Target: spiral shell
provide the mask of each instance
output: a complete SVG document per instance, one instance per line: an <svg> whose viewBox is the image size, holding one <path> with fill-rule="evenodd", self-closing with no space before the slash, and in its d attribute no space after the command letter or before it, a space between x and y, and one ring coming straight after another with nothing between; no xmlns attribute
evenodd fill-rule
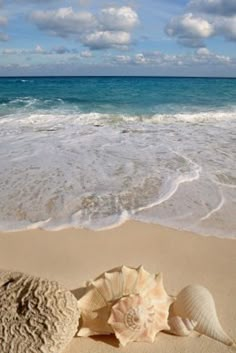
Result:
<svg viewBox="0 0 236 353"><path fill-rule="evenodd" d="M179 316L184 319L188 319L196 322L195 331L201 334L205 335L223 343L230 346L234 344L233 340L226 334L221 326L216 312L215 303L213 298L210 292L205 288L199 285L189 285L182 290L178 295L176 300L173 304L171 310L174 316Z"/></svg>
<svg viewBox="0 0 236 353"><path fill-rule="evenodd" d="M137 294L138 295L132 295L121 298L117 303L113 305L108 323L110 324L117 338L123 347L128 343L133 341L154 342L156 335L159 331L164 330L169 328L166 321L166 310L165 306L161 307L160 302L158 306L152 302Z"/></svg>
<svg viewBox="0 0 236 353"><path fill-rule="evenodd" d="M138 294L143 297L160 304L162 310L164 306L165 313L163 321L167 327L167 321L170 304L174 301L167 295L164 289L161 274L153 275L143 269L142 265L138 268L133 268L122 266L104 273L94 280L94 281L87 283L86 294L79 299L78 304L81 311L81 324L78 332L78 336L88 336L100 334L110 334L114 332L111 326L108 322L111 313L112 307L117 301L124 297L135 294Z"/></svg>
<svg viewBox="0 0 236 353"><path fill-rule="evenodd" d="M172 316L168 321L170 328L169 332L175 335L180 336L186 336L190 335L193 331L197 324L198 323L194 321L187 318L182 318L178 316Z"/></svg>
<svg viewBox="0 0 236 353"><path fill-rule="evenodd" d="M0 271L0 349L1 353L11 353L15 352L20 353L30 352L51 353L58 353L62 352L72 339L76 332L78 326L79 312L76 299L71 292L68 291L56 282L31 276L25 274L14 272Z"/></svg>

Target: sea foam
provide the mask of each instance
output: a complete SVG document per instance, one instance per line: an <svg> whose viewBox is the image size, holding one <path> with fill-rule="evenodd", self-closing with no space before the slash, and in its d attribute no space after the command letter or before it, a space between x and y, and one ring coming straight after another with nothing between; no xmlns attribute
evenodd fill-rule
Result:
<svg viewBox="0 0 236 353"><path fill-rule="evenodd" d="M236 121L232 112L210 112L169 115L141 116L118 114L103 114L96 112L85 113L54 110L45 111L22 112L5 116L0 119L0 156L1 164L0 177L1 197L0 204L1 212L0 229L5 230L39 227L49 229L58 229L70 226L98 229L116 226L127 219L136 219L194 230L202 233L223 236L234 236L234 217L229 216L236 210L234 203L236 185L231 170L236 153L233 143L233 130L236 126ZM221 209L226 209L227 217L221 220ZM216 227L217 221L221 226Z"/></svg>
<svg viewBox="0 0 236 353"><path fill-rule="evenodd" d="M195 231L203 234L235 237L236 192L235 147L236 113L235 99L236 91L236 80L227 79L141 78L35 78L12 78L0 79L0 230L7 230L31 228L59 229L71 226L101 229L117 226L130 218Z"/></svg>

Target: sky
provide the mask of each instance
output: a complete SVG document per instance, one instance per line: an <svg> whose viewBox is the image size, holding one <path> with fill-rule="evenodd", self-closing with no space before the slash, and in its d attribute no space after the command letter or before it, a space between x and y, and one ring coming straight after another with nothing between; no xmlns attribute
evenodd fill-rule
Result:
<svg viewBox="0 0 236 353"><path fill-rule="evenodd" d="M0 0L0 76L57 75L141 75L205 76L215 76L236 77L236 0L56 0Z"/></svg>

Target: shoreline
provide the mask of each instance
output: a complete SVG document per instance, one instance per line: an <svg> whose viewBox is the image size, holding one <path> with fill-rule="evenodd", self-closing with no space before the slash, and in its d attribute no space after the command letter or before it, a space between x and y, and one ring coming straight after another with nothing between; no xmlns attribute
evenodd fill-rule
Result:
<svg viewBox="0 0 236 353"><path fill-rule="evenodd" d="M122 227L127 223L133 223L149 225L164 228L174 232L181 232L191 234L196 236L205 237L215 238L225 240L236 240L236 233L229 234L226 232L227 235L221 235L217 234L217 229L214 230L216 234L201 232L199 228L193 229L189 229L179 228L176 226L170 224L160 223L162 222L156 223L154 222L135 219L130 218L127 214L121 216L120 220L116 223L99 228L93 228L78 226L73 226L73 224L67 224L59 226L55 226L54 228L49 228L43 226L49 221L40 221L31 225L26 226L26 228L12 229L0 229L0 235L3 234L19 233L39 231L52 233L57 232L63 232L68 231L78 232L85 231L92 232L96 233L105 232Z"/></svg>
<svg viewBox="0 0 236 353"><path fill-rule="evenodd" d="M165 288L169 294L175 295L184 287L189 284L201 284L210 290L215 300L217 312L223 327L230 336L236 338L236 315L234 299L236 295L236 284L234 280L236 276L236 244L234 239L201 236L188 232L180 231L157 225L129 221L119 227L101 231L93 231L82 229L69 229L58 231L33 230L5 233L0 231L0 268L19 271L59 281L69 289L74 290L82 286L85 281L97 277L100 273L122 264L133 267L137 267L142 264L147 271L154 273L163 272ZM155 344L133 343L122 349L117 349L117 342L114 337L75 338L65 353L111 353L119 351L143 353L147 352L152 353L159 351L163 353L172 353L187 352L196 353L200 351L204 353L212 352L217 353L230 352L228 347L203 336L199 338L193 337L179 338L162 333L157 336Z"/></svg>

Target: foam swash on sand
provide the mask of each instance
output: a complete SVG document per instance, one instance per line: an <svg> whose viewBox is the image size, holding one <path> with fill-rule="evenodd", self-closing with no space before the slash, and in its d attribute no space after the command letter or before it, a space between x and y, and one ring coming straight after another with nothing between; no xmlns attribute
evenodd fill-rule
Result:
<svg viewBox="0 0 236 353"><path fill-rule="evenodd" d="M235 170L236 150L235 140L236 116L236 80L231 79L137 78L33 78L15 79L0 79L1 92L0 98L0 230L33 228L57 229L70 226L97 229L114 226L130 218L194 231L204 234L233 237L235 233L236 195L236 174Z"/></svg>

